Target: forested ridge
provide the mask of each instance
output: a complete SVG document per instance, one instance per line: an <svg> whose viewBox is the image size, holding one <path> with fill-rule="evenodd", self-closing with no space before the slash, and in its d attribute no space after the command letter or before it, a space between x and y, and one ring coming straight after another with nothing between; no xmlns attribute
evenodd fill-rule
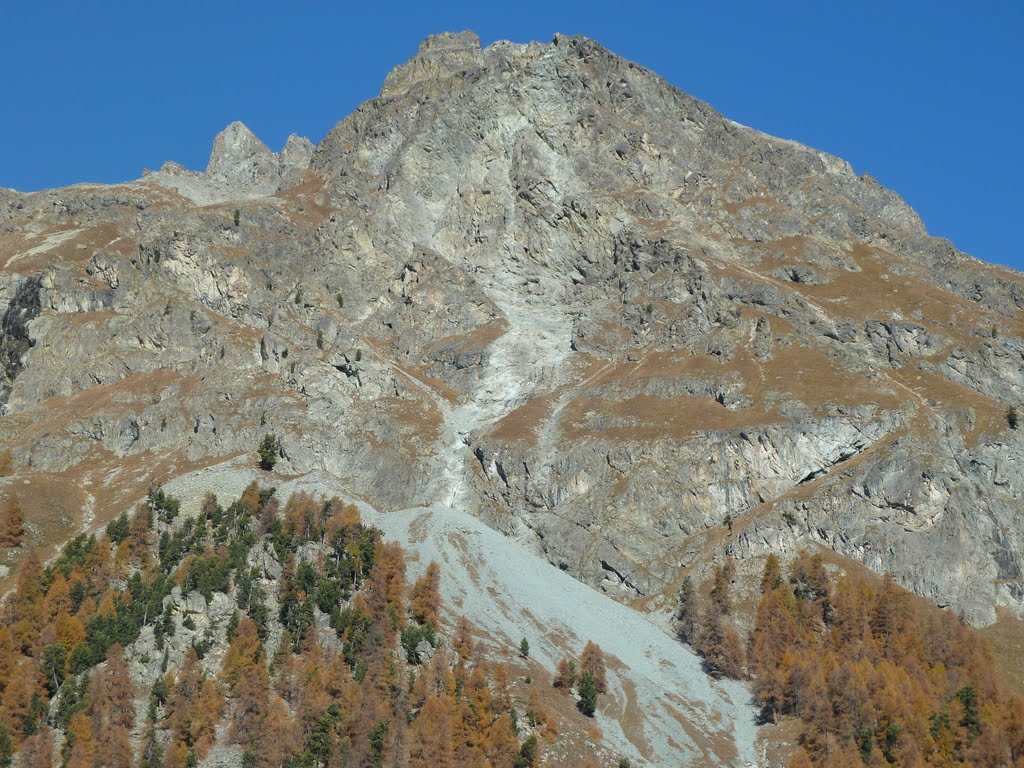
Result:
<svg viewBox="0 0 1024 768"><path fill-rule="evenodd" d="M432 562L409 584L404 550L364 524L355 505L295 492L283 504L273 490L253 484L227 508L208 494L197 517L181 515L179 502L156 487L135 511L112 520L101 535L75 537L48 566L30 548L22 555L16 588L0 609L0 765L135 768L186 768L214 758L248 768L346 766L465 766L521 768L540 764L545 745L559 738L558 721L540 694L577 691L576 709L591 717L606 686L602 649L589 642L577 659L562 658L554 677L513 686L515 671L483 651L468 621L445 611L440 598L441 569ZM677 616L677 633L701 654L710 675L749 678L764 723L798 722L799 736L789 767L1024 767L1024 700L1001 687L989 651L972 628L886 579L840 572L817 554L802 552L785 572L776 556L768 557L747 642L736 629L732 561L726 561L701 590L685 582ZM509 654L528 659L529 644L525 637ZM594 756L580 752L576 765L597 765Z"/></svg>
<svg viewBox="0 0 1024 768"><path fill-rule="evenodd" d="M465 618L442 622L439 567L432 562L412 585L407 582L404 551L361 522L356 506L296 493L282 507L273 490L252 485L226 509L209 494L198 517L179 515L179 502L156 488L136 511L113 520L101 536L78 536L45 568L32 550L23 555L15 592L4 602L0 642L0 765L30 766L178 768L199 765L216 748L245 768L344 766L466 766L524 768L538 763L544 742L558 737L557 726L532 691L526 701L513 699L507 666L486 660ZM210 619L214 606L230 606L222 621Z"/></svg>
<svg viewBox="0 0 1024 768"><path fill-rule="evenodd" d="M789 768L929 767L1006 768L1024 766L1024 698L1012 694L1000 683L991 654L978 633L950 613L900 588L891 578L855 573L838 576L820 553L800 552L785 575L776 555L767 557L752 632L745 646L733 626L734 608L729 586L734 576L731 560L719 567L703 591L686 581L679 593L676 632L704 657L706 669L716 676L749 677L764 723L773 724L788 716L799 721L799 745L789 760Z"/></svg>

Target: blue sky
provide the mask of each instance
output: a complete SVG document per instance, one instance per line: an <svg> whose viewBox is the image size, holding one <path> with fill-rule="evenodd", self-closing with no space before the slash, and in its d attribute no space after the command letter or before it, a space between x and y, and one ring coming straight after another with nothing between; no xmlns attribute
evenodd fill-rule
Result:
<svg viewBox="0 0 1024 768"><path fill-rule="evenodd" d="M420 40L433 31L477 30L485 44L498 40L550 40L554 32L588 35L623 56L637 61L741 123L837 154L904 196L921 214L929 230L979 258L1024 268L1024 251L1017 236L1024 196L1024 164L1021 141L1024 112L1024 1L889 0L767 2L750 0L652 3L552 2L357 3L309 1L179 2L4 2L0 8L0 41L5 71L0 107L0 186L31 190L83 181L120 182L173 158L191 168L204 168L214 134L234 119L243 120L275 151L292 131L317 140L362 101L376 95L389 69L414 54Z"/></svg>

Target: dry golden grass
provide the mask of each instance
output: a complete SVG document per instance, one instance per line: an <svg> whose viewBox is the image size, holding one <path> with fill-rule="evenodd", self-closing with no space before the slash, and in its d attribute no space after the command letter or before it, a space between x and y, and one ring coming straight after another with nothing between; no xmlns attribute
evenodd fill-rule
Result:
<svg viewBox="0 0 1024 768"><path fill-rule="evenodd" d="M506 443L535 443L538 435L538 431L551 414L555 395L549 394L530 399L498 421L488 433L491 438Z"/></svg>

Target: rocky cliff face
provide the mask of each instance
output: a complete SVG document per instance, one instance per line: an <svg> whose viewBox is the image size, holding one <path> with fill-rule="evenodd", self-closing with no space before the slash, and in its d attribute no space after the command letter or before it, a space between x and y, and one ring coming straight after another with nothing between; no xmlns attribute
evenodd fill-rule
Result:
<svg viewBox="0 0 1024 768"><path fill-rule="evenodd" d="M674 589L683 568L701 568L727 551L744 560L822 543L985 625L998 607L1024 608L1024 438L1005 419L1024 382L1024 281L1014 272L980 263L928 234L902 199L832 156L740 126L645 70L584 39L559 37L547 44L481 46L472 34L431 37L410 62L388 75L381 94L337 125L317 146L295 137L276 155L237 122L218 136L205 173L171 164L134 182L113 186L82 185L28 195L0 190L0 290L4 303L2 438L23 468L21 485L65 488L66 514L41 516L33 535L49 543L118 511L150 484L253 451L266 432L281 437L285 474L326 471L381 510L440 505L468 510L586 582L628 599Z"/></svg>

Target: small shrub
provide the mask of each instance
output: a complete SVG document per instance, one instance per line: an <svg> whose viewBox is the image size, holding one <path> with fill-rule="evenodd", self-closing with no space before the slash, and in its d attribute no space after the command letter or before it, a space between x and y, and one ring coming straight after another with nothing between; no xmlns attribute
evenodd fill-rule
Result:
<svg viewBox="0 0 1024 768"><path fill-rule="evenodd" d="M1010 428L1016 430L1019 424L1019 415L1015 406L1010 406L1010 407L1007 413L1007 422Z"/></svg>
<svg viewBox="0 0 1024 768"><path fill-rule="evenodd" d="M434 627L431 623L423 625L411 625L402 630L400 637L400 641L406 656L407 662L411 664L419 664L419 660L416 653L416 648L424 639L432 646L436 648L438 643Z"/></svg>
<svg viewBox="0 0 1024 768"><path fill-rule="evenodd" d="M563 658L558 664L555 677L553 681L553 686L567 691L572 688L576 680L576 664L574 660Z"/></svg>

